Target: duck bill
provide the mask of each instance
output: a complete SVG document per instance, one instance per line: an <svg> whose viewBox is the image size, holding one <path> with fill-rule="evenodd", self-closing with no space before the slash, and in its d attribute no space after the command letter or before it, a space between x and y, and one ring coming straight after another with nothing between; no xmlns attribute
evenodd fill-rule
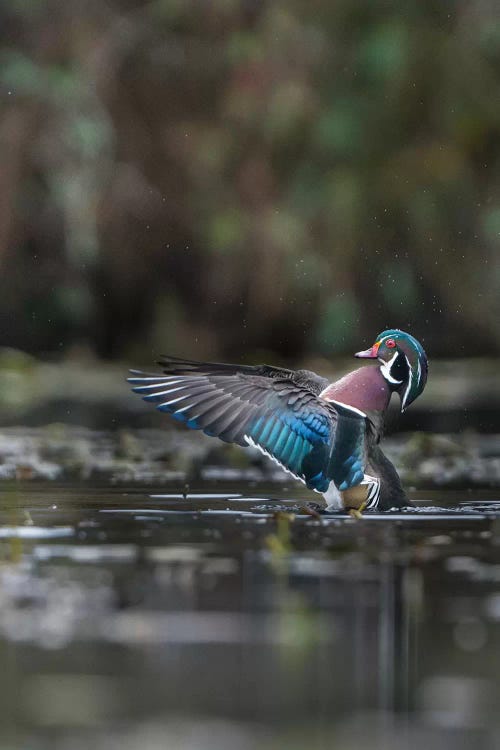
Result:
<svg viewBox="0 0 500 750"><path fill-rule="evenodd" d="M378 350L381 343L377 342L370 348L366 350L355 353L355 358L367 358L376 359L378 356Z"/></svg>

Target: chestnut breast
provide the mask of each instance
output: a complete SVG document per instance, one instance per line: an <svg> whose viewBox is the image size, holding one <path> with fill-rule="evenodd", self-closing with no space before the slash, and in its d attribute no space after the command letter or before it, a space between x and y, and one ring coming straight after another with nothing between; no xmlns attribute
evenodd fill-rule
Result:
<svg viewBox="0 0 500 750"><path fill-rule="evenodd" d="M346 375L336 382L328 386L321 392L320 397L327 401L335 400L357 408L364 412L373 411L385 411L390 401L391 391L378 366L366 366L358 369Z"/></svg>

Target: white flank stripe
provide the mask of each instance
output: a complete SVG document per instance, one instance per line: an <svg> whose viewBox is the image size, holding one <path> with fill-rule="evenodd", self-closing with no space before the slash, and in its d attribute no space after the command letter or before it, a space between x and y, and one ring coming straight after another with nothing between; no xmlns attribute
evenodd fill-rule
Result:
<svg viewBox="0 0 500 750"><path fill-rule="evenodd" d="M365 508L370 509L377 507L379 501L380 491L380 480L376 477L369 475L365 474L361 484L367 485L368 490L367 495L367 500Z"/></svg>

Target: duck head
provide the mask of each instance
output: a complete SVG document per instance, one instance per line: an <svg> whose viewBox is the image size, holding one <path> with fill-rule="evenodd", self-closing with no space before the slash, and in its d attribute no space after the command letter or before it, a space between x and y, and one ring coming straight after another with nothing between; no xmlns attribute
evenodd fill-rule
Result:
<svg viewBox="0 0 500 750"><path fill-rule="evenodd" d="M398 329L388 329L378 335L374 344L370 349L356 353L355 357L377 359L381 362L380 371L392 390L397 392L401 400L401 412L405 410L423 391L426 383L428 368L427 358L424 350L420 343L411 335Z"/></svg>

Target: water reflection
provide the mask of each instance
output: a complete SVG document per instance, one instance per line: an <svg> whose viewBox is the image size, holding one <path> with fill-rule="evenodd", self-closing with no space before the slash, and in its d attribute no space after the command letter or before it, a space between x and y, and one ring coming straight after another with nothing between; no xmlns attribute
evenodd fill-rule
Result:
<svg viewBox="0 0 500 750"><path fill-rule="evenodd" d="M500 638L500 552L496 504L467 505L468 512L398 515L391 519L320 518L291 514L283 504L231 492L197 498L195 512L183 496L148 497L145 493L82 493L64 489L6 497L0 541L0 647L3 659L0 737L6 745L41 748L120 747L200 749L213 748L358 748L369 742L371 747L493 747L498 711L498 678L495 660Z"/></svg>

